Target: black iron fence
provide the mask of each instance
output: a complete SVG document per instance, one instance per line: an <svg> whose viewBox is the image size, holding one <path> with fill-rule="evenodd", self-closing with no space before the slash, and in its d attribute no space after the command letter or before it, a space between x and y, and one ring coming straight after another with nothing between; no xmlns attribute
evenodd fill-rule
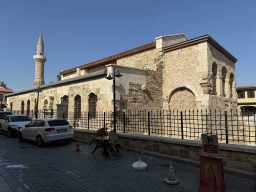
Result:
<svg viewBox="0 0 256 192"><path fill-rule="evenodd" d="M194 110L182 111L172 111L174 110L166 111L161 110L159 111L127 111L123 112L119 111L117 113L116 128L117 132L129 133L159 136L184 139L201 140L201 133L208 133L217 134L219 142L229 143L250 144L256 144L255 131L256 133L256 112L250 111L251 112L233 110L231 111ZM66 119L76 128L95 130L102 128L106 123L109 130L113 130L114 124L113 112L96 112L93 116L88 112L80 112L77 116L76 111L72 111L61 116ZM57 110L38 110L38 118L57 118ZM25 111L24 113L29 115L31 118L35 118L35 111ZM20 111L12 111L16 114L20 114Z"/></svg>
<svg viewBox="0 0 256 192"><path fill-rule="evenodd" d="M218 135L219 142L229 143L252 144L256 144L256 140L255 136L256 128L255 113L238 112L237 110L232 111L192 110L186 111L133 111L117 112L116 128L117 132L130 133L178 138L184 139L201 140L201 133L216 134ZM76 118L75 112L70 112L67 119L76 128L96 130L103 127L108 122L107 128L113 129L114 122L113 121L113 112L96 112L95 117L90 117L90 113L86 112L81 112L80 118Z"/></svg>
<svg viewBox="0 0 256 192"><path fill-rule="evenodd" d="M42 110L38 110L38 119L43 118L57 118L57 110L50 110L40 109ZM22 114L27 115L33 119L37 118L36 117L36 110L32 110L28 111L29 110L24 111L18 110L13 110L13 112L12 110L13 114Z"/></svg>

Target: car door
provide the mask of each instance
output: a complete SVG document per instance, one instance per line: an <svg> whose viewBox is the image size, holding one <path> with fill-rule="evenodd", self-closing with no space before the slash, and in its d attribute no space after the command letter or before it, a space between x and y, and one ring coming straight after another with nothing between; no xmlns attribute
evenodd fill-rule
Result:
<svg viewBox="0 0 256 192"><path fill-rule="evenodd" d="M27 127L23 128L22 127L22 132L23 138L31 140L32 136L31 134L31 130L35 123L35 120L32 120L31 122L27 124Z"/></svg>
<svg viewBox="0 0 256 192"><path fill-rule="evenodd" d="M33 128L32 126L30 130L31 138L32 140L36 141L36 138L40 128L41 128L42 124L42 120L35 120L35 122L33 126Z"/></svg>

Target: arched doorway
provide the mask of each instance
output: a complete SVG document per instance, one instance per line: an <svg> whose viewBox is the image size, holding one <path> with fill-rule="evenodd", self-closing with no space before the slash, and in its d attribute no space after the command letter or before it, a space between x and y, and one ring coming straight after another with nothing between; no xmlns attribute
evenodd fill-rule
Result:
<svg viewBox="0 0 256 192"><path fill-rule="evenodd" d="M171 93L169 102L170 110L177 110L182 111L187 110L196 109L197 107L196 99L194 93L189 89L185 87L181 87L176 89Z"/></svg>

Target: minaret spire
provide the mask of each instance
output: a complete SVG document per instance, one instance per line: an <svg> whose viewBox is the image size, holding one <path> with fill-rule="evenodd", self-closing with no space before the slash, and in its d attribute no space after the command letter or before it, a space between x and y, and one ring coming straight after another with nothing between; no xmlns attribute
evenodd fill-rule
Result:
<svg viewBox="0 0 256 192"><path fill-rule="evenodd" d="M34 55L33 60L34 58L35 64L35 78L33 87L36 87L40 85L44 85L45 84L44 79L44 64L46 61L46 57L44 55L44 45L42 36L42 32L40 29L40 34L37 45L37 55Z"/></svg>
<svg viewBox="0 0 256 192"><path fill-rule="evenodd" d="M42 35L42 30L40 30L40 34L37 45L41 45L44 46Z"/></svg>

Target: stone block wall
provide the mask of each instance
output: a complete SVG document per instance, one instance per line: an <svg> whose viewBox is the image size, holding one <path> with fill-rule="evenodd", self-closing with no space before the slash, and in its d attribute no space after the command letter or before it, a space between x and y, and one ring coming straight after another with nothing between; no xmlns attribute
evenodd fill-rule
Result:
<svg viewBox="0 0 256 192"><path fill-rule="evenodd" d="M159 61L163 61L163 109L173 109L173 106L169 106L169 104L172 100L173 95L175 99L175 94L179 94L179 92L183 90L177 90L181 88L185 88L189 91L183 92L185 94L189 92L193 93L189 96L193 97L194 94L194 99L190 99L192 103L187 106L192 109L195 105L199 108L209 105L206 99L204 102L203 94L204 95L202 87L200 85L202 78L203 74L208 74L207 59L207 42L198 44L164 53L163 58ZM179 105L184 105L184 101L180 101Z"/></svg>
<svg viewBox="0 0 256 192"><path fill-rule="evenodd" d="M133 55L122 58L117 60L117 65L131 67L135 68L144 69L144 67L147 63L150 67L150 69L156 71L157 69L156 62L155 64L155 59L159 57L159 55L162 50L160 49L150 49L152 50L147 50Z"/></svg>
<svg viewBox="0 0 256 192"><path fill-rule="evenodd" d="M212 72L212 67L214 63L217 65L216 84L216 89L217 95L211 95L210 100L210 104L209 108L213 109L218 108L216 109L227 110L236 109L237 107L236 83L235 63L213 46L209 43L207 45L208 55L209 71ZM223 81L222 80L222 71L223 67L225 67L227 71L225 78L225 96L223 96L222 85ZM232 88L232 96L231 98L230 89L230 75L233 74L233 81L231 86Z"/></svg>

